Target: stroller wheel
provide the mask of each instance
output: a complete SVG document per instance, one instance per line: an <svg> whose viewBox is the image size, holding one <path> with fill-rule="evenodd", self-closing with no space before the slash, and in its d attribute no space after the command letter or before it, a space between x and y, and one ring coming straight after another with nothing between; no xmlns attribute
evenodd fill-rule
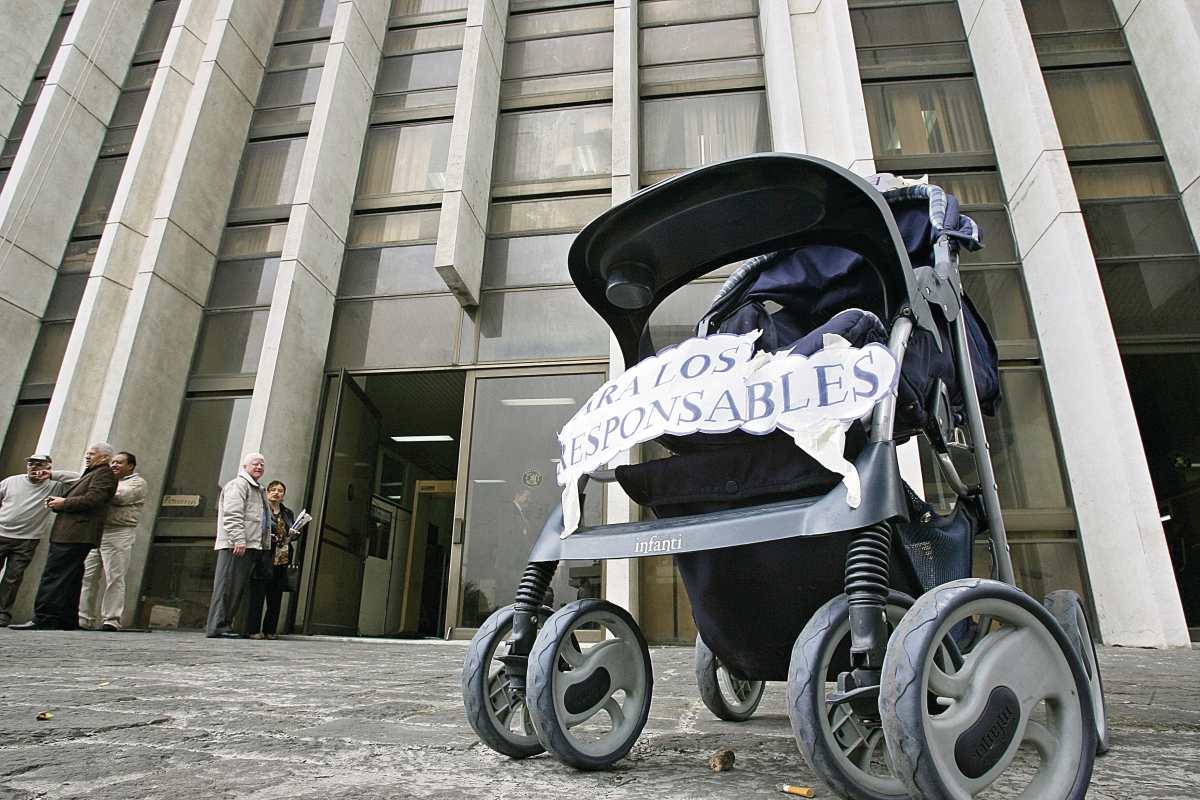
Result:
<svg viewBox="0 0 1200 800"><path fill-rule="evenodd" d="M497 610L485 621L471 641L465 661L462 676L463 699L468 721L480 739L491 749L513 758L525 758L545 752L538 739L525 700L514 702L510 699L507 668L500 659L507 654L515 609L511 605Z"/></svg>
<svg viewBox="0 0 1200 800"><path fill-rule="evenodd" d="M827 699L832 690L827 688L826 679L835 655L849 647L849 607L846 595L840 594L829 601L811 617L794 644L790 660L787 688L787 704L793 732L802 755L815 772L841 796L855 800L908 800L909 795L904 783L894 775L878 719L868 720L856 714L849 704L830 705ZM893 592L889 596L886 612L890 625L898 624L913 601L908 596Z"/></svg>
<svg viewBox="0 0 1200 800"><path fill-rule="evenodd" d="M527 692L531 716L540 742L565 764L582 770L606 769L628 753L646 723L651 702L653 682L649 652L641 631L627 611L611 603L594 598L571 602L550 616L540 631L530 655ZM597 626L609 635L591 647L580 647L573 634L583 628Z"/></svg>
<svg viewBox="0 0 1200 800"><path fill-rule="evenodd" d="M1075 592L1070 590L1057 590L1047 595L1043 604L1063 629L1079 655L1088 678L1097 733L1097 755L1108 751L1107 711L1102 678L1097 660L1095 646L1081 600Z"/></svg>
<svg viewBox="0 0 1200 800"><path fill-rule="evenodd" d="M1095 757L1096 733L1087 675L1072 643L1045 608L1013 586L991 580L965 579L941 585L918 599L891 637L884 661L880 706L887 747L896 770L913 796L934 800L963 800L976 796L1003 778L1003 794L1049 800L1078 800L1086 795ZM975 616L991 618L991 629L957 662L935 660L935 647L960 621Z"/></svg>
<svg viewBox="0 0 1200 800"><path fill-rule="evenodd" d="M753 715L761 700L766 682L746 679L732 673L711 651L701 637L697 634L695 648L695 672L701 698L707 708L719 719L734 722L746 721Z"/></svg>

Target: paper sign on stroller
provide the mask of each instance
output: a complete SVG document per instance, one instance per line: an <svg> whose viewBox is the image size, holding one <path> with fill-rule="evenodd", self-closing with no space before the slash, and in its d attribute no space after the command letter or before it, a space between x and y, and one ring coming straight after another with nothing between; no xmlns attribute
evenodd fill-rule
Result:
<svg viewBox="0 0 1200 800"><path fill-rule="evenodd" d="M894 356L880 343L854 349L840 336L826 333L821 350L808 357L787 351L754 354L754 346L760 331L743 334L723 334L689 339L642 362L601 386L559 433L560 455L557 477L563 491L564 537L577 529L580 515L577 481L586 472L597 469L626 449L664 434L723 433L739 429L761 436L778 428L791 434L796 444L829 469L843 475L849 504L856 508L862 498L856 469L844 456L845 433L855 419L863 417L880 400L895 391L899 370Z"/></svg>

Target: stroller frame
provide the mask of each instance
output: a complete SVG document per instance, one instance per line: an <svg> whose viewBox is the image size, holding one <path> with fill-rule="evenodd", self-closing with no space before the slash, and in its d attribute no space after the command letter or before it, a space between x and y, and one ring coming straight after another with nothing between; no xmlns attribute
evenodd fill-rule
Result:
<svg viewBox="0 0 1200 800"><path fill-rule="evenodd" d="M997 582L956 580L925 593L891 634L888 616L897 596L890 581L897 524L909 521L909 505L896 456L897 394L881 399L867 418L869 441L854 460L864 488L860 505L851 508L841 483L825 494L709 513L589 527L585 519L573 534L564 539L561 507L549 516L529 555L514 605L494 612L475 640L488 640L478 653L475 641L463 671L464 695L473 727L492 748L519 758L550 748L565 762L583 769L606 768L632 747L632 739L614 757L573 750L537 724L537 746L502 742L478 723L481 671L486 679L488 659L499 661L507 671L505 688L511 707L542 705L548 714L563 713L547 695L526 698L532 680L561 663L565 652L581 652L572 632L591 607L574 610L575 617L552 624L575 605L609 606L602 623L629 631L645 653L645 643L628 613L602 601L579 600L550 617L547 594L559 560L628 558L681 554L789 539L840 534L849 537L843 577L832 593L843 591L848 604L850 670L838 676L837 691L825 700L829 708L844 704L877 729L881 713L891 760L913 765L902 778L910 796L963 797L955 782L940 784L939 768L916 756L904 762L904 752L932 747L911 718L921 716L926 697L884 697L889 677L895 684L896 660L888 661L889 636L919 639L923 627L942 632L924 645L929 653L940 647L960 663L948 620L941 628L924 624L975 602L975 617L983 620L963 653L992 629L989 608L1004 613L1007 604L1023 606L1015 616L1048 631L1042 642L1056 642L1063 652L1067 684L1094 701L1079 711L1087 758L1080 757L1077 773L1053 778L1076 787L1062 797L1083 797L1096 748L1096 725L1104 706L1083 671L1089 645L1062 634L1066 618L1084 620L1075 598L1063 614L1047 613L1017 589L974 375L956 249L945 231L933 243L933 265L914 268L883 194L854 173L815 157L774 153L739 158L694 170L637 193L595 220L578 235L570 251L569 270L578 290L613 330L627 366L648 355L645 335L653 309L674 291L700 275L746 257L808 245L834 245L861 254L883 283L885 313L892 322L887 348L902 365L913 331L928 330L939 348L952 347L979 484L967 487L951 463L946 445L956 428L944 391L931 400L928 429L940 470L960 498L981 501ZM975 755L955 756L984 777L957 778L961 786L985 779L1002 759L994 751L998 721L1013 716L1001 708L979 718ZM865 789L821 767L801 741L806 758L839 793L856 798L904 797ZM578 479L580 498L589 484L615 481L615 470L597 470ZM555 650L545 658L543 640L547 635L570 637L574 651ZM499 626L510 625L510 638L504 655L496 655ZM951 333L944 343L934 316L934 305ZM887 711L904 707L908 716L898 723ZM802 741L801 729L810 724L793 716L793 729ZM724 716L705 699L722 719L747 719L757 699L742 716ZM759 686L764 676L730 676ZM708 318L700 323L700 336L708 333ZM791 672L803 642L797 640ZM705 663L717 663L704 646Z"/></svg>

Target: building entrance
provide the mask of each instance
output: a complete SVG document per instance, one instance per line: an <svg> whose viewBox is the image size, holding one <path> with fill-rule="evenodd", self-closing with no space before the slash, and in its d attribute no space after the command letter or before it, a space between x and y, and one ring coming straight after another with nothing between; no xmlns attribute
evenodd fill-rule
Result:
<svg viewBox="0 0 1200 800"><path fill-rule="evenodd" d="M317 450L311 503L313 518L305 546L301 587L295 627L305 633L362 636L443 636L445 631L447 597L465 377L461 372L355 376L345 373L329 377Z"/></svg>

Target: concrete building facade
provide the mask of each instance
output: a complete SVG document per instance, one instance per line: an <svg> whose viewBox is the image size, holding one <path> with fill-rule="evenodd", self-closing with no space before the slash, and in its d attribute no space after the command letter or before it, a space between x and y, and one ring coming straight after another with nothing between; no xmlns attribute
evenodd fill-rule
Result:
<svg viewBox="0 0 1200 800"><path fill-rule="evenodd" d="M134 452L151 491L128 581L127 623L177 611L184 627L202 622L211 588L216 495L247 450L266 454L268 478L285 482L288 506L313 512L286 621L292 631L362 635L466 635L511 596L532 540L557 498L554 433L595 388L623 367L606 328L571 287L564 258L575 231L636 191L692 167L758 151L812 153L856 171L924 175L955 193L984 229L985 250L964 257L964 283L998 340L1005 402L988 429L1019 582L1033 595L1068 586L1087 597L1106 643L1182 647L1200 614L1200 428L1194 402L1200 386L1199 148L1191 122L1200 103L1200 10L1183 0L46 0L8 4L0 29L0 388L1 469L12 475L35 449L71 466L92 440ZM555 581L556 602L601 595L632 609L656 642L694 638L687 597L668 557L630 562L563 564ZM656 344L685 336L730 268L676 293L651 320ZM584 508L611 521L636 519L637 507L614 488ZM925 449L911 451L928 499L948 499ZM41 561L31 566L16 612L28 615ZM988 574L990 553L977 551L977 572Z"/></svg>

